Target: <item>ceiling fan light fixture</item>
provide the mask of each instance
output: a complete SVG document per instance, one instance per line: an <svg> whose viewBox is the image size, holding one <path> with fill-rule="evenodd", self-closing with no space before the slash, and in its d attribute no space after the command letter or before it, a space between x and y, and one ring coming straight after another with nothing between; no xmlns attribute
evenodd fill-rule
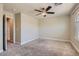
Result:
<svg viewBox="0 0 79 59"><path fill-rule="evenodd" d="M48 14L44 12L43 14L42 12L42 15L46 15Z"/></svg>
<svg viewBox="0 0 79 59"><path fill-rule="evenodd" d="M42 13L41 15L45 17L47 14L46 12Z"/></svg>

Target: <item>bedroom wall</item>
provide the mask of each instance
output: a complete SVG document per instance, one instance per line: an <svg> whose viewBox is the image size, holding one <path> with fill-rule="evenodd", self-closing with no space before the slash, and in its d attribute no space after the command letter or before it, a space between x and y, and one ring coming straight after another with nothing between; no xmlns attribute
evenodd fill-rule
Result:
<svg viewBox="0 0 79 59"><path fill-rule="evenodd" d="M21 44L22 44L26 43L35 39L38 39L39 37L39 27L38 20L34 18L23 13L21 13Z"/></svg>
<svg viewBox="0 0 79 59"><path fill-rule="evenodd" d="M19 44L21 44L21 14L20 13L16 13L15 16L15 42Z"/></svg>
<svg viewBox="0 0 79 59"><path fill-rule="evenodd" d="M63 41L69 41L70 37L70 21L69 16L56 16L58 17L53 17L49 19L43 19L45 20L41 19L40 20L40 38L45 39L49 39Z"/></svg>
<svg viewBox="0 0 79 59"><path fill-rule="evenodd" d="M3 4L0 4L0 52L2 52L3 48Z"/></svg>

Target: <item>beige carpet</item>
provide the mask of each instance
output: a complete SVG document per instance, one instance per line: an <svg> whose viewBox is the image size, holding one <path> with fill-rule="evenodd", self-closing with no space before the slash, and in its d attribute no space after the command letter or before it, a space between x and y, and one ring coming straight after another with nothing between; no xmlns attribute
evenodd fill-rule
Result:
<svg viewBox="0 0 79 59"><path fill-rule="evenodd" d="M28 43L22 46L16 44L14 45L10 43L8 45L8 50L3 52L3 53L0 54L2 56L78 56L79 55L71 45L70 43L66 42L61 42L52 40L38 39L39 40L35 40Z"/></svg>

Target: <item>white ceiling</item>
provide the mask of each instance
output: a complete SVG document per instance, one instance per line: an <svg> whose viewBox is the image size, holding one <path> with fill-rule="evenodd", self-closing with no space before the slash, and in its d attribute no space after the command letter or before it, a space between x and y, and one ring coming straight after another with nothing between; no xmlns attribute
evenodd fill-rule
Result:
<svg viewBox="0 0 79 59"><path fill-rule="evenodd" d="M36 9L38 9L43 7L47 8L46 7L50 5L52 6L52 9L48 11L54 11L56 13L54 14L50 14L46 16L49 18L55 16L65 15L69 15L72 9L76 4L72 3L63 3L62 5L56 6L54 9L54 3L8 3L4 4L4 10L8 11L13 13L22 12L34 17L38 18L42 18L43 16L40 15L38 16L35 15L39 13L33 10Z"/></svg>

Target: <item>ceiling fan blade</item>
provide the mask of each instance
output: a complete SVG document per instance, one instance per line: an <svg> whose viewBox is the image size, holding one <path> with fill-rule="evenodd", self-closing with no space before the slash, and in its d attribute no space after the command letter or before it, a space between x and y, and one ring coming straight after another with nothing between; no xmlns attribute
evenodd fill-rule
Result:
<svg viewBox="0 0 79 59"><path fill-rule="evenodd" d="M42 12L42 11L35 9L35 11Z"/></svg>
<svg viewBox="0 0 79 59"><path fill-rule="evenodd" d="M47 12L49 10L53 7L50 6L49 5L46 9Z"/></svg>
<svg viewBox="0 0 79 59"><path fill-rule="evenodd" d="M35 15L37 15L37 16L41 14L41 13Z"/></svg>
<svg viewBox="0 0 79 59"><path fill-rule="evenodd" d="M47 12L47 14L55 14L55 12Z"/></svg>
<svg viewBox="0 0 79 59"><path fill-rule="evenodd" d="M56 6L63 4L64 3L55 3L55 7Z"/></svg>

